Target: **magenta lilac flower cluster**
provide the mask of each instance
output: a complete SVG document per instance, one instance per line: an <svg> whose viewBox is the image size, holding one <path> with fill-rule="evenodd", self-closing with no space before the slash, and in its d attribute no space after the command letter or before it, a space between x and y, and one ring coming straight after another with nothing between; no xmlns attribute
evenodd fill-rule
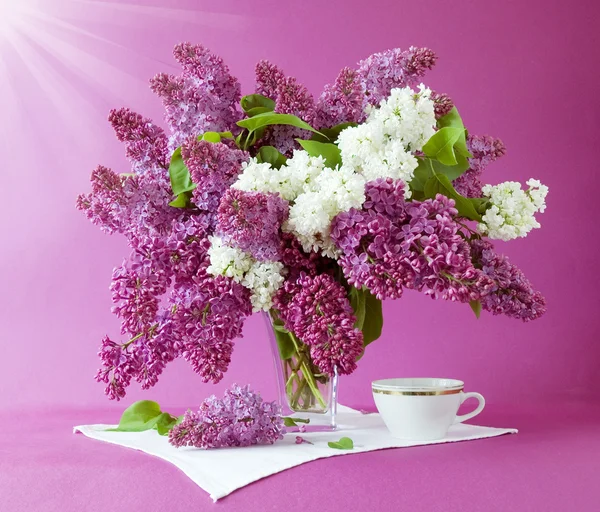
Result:
<svg viewBox="0 0 600 512"><path fill-rule="evenodd" d="M333 375L336 370L341 374L350 374L356 369L356 359L362 351L363 341L362 332L354 327L356 320L345 290L333 277L327 274L321 274L314 276L303 274L294 282L287 282L277 298L275 305L287 329L292 332L311 349L311 356L316 365L324 372Z"/></svg>
<svg viewBox="0 0 600 512"><path fill-rule="evenodd" d="M199 208L213 213L218 207L221 197L235 180L241 169L241 164L249 158L246 153L237 149L233 149L222 143L213 143L206 141L200 141L191 136L182 146L181 150L183 159L189 170L192 181L196 184L193 194L193 202Z"/></svg>
<svg viewBox="0 0 600 512"><path fill-rule="evenodd" d="M234 384L230 389L226 390L223 398L219 399L213 395L204 401L197 412L191 411L186 412L182 421L171 429L169 433L169 442L176 447L190 446L203 449L272 444L284 437L285 429L280 407L274 402L265 402L259 394L251 390L249 386L239 386Z"/></svg>
<svg viewBox="0 0 600 512"><path fill-rule="evenodd" d="M499 139L488 136L469 136L467 139L467 146L473 155L469 160L470 167L466 172L457 178L454 182L455 189L464 196L474 198L481 197L482 191L481 174L490 163L505 155L506 149L502 141Z"/></svg>
<svg viewBox="0 0 600 512"><path fill-rule="evenodd" d="M150 86L163 102L168 133L155 122L127 108L110 110L109 121L131 164L121 172L99 165L91 174L91 193L79 195L76 207L105 232L125 236L131 254L113 272L110 289L123 340L104 336L98 353L102 364L96 376L110 399L122 399L134 380L145 389L155 385L167 364L177 358L185 359L204 382L219 382L230 364L235 339L241 336L244 320L254 311L269 311L281 320L293 345L300 344L304 355L310 353L312 378L351 373L369 340L363 326L375 318L359 313L361 302L401 298L404 288L417 290L437 298L461 302L479 302L483 310L531 321L545 312L545 301L519 270L484 239L525 233L538 225L531 212L543 212L546 189L538 180L529 180L530 190L522 190L513 183L482 186L482 170L506 152L500 139L468 135L453 143L462 161L468 156L469 169L449 168L428 151L427 141L444 135L444 125L463 126L451 97L418 84L438 58L429 48L392 49L369 56L354 67L346 67L315 97L296 79L266 60L257 63L255 92L260 108L248 109L241 97L241 86L220 57L200 45L185 43L176 46L173 55L182 68L180 75L157 74ZM274 442L283 432L279 411L247 388L233 387L220 401L213 397L172 431L173 444L205 447L232 446ZM275 122L252 131L247 120L257 115L277 118ZM454 179L429 187L439 172ZM296 139L313 139L304 150ZM304 122L323 133L309 132ZM516 214L507 204L521 208Z"/></svg>
<svg viewBox="0 0 600 512"><path fill-rule="evenodd" d="M280 194L265 194L258 192L247 192L236 189L229 189L221 200L218 210L218 221L217 230L224 239L250 254L257 260L266 261L278 261L280 257L280 231L283 221L287 219L288 213L288 202L281 198Z"/></svg>
<svg viewBox="0 0 600 512"><path fill-rule="evenodd" d="M452 200L440 194L435 198L423 201L404 201L404 184L389 178L366 183L366 200L361 211L355 209L339 214L333 221L332 238L342 253L339 262L349 283L358 288L365 286L380 299L401 297L403 288L415 289L435 297L456 301L466 302L479 299L491 286L490 280L471 263L469 245L459 234L459 226L454 219L457 213Z"/></svg>

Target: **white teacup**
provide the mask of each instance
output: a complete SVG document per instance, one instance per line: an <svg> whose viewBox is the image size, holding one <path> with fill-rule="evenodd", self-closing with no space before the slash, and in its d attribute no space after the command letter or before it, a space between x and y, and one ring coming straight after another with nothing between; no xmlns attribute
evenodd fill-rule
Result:
<svg viewBox="0 0 600 512"><path fill-rule="evenodd" d="M430 378L397 378L393 379L376 380L371 385L376 406L383 420L393 436L401 439L426 441L441 439L445 437L451 425L463 422L479 414L485 406L485 399L481 394L472 392L463 392L464 385L462 381L452 379ZM458 409L463 402L470 398L476 398L479 402L478 408L468 414L457 416Z"/></svg>

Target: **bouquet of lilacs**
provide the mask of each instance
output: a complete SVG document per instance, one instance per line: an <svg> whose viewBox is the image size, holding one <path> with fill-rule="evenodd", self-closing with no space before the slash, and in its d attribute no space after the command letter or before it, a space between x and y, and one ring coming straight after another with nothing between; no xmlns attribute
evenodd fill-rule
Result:
<svg viewBox="0 0 600 512"><path fill-rule="evenodd" d="M366 346L380 336L382 325L381 300L401 298L404 289L414 289L437 298L470 304L477 316L483 310L529 321L545 313L545 301L519 269L496 251L490 240L523 237L539 225L533 214L544 211L547 187L532 178L524 190L519 183L482 184L482 170L506 151L500 139L468 134L450 98L419 83L437 57L427 48L395 49L372 55L353 68L344 68L316 99L300 83L266 60L257 64L255 93L241 97L240 86L221 59L203 47L185 43L175 47L174 56L184 69L180 76L160 74L151 80L151 88L163 101L170 134L146 118L125 108L112 111L108 117L132 164L132 172L120 174L101 166L92 173L92 193L78 197L78 208L106 232L125 234L132 252L112 275L113 312L121 319L122 343L104 337L99 354L103 364L95 379L106 384L106 393L110 399L121 399L133 378L145 389L154 385L167 363L182 356L205 381L219 382L230 363L234 340L240 336L245 317L262 310L270 317L284 369L289 405L295 410L327 409L321 388L333 375L353 373Z"/></svg>

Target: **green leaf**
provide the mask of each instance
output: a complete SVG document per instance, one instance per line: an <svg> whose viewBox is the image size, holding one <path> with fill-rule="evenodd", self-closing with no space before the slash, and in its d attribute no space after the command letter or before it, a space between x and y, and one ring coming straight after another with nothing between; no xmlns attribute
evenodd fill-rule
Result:
<svg viewBox="0 0 600 512"><path fill-rule="evenodd" d="M380 337L382 332L383 324L382 301L379 299L369 291L365 289L365 318L362 329L363 333L363 347L365 347Z"/></svg>
<svg viewBox="0 0 600 512"><path fill-rule="evenodd" d="M257 160L260 162L265 162L270 163L272 167L278 169L282 166L287 162L287 157L280 153L275 147L271 146L262 146L259 150L257 156Z"/></svg>
<svg viewBox="0 0 600 512"><path fill-rule="evenodd" d="M137 432L147 430L153 428L158 418L162 414L158 402L143 400L134 403L125 410L122 415L118 426L114 431L130 431Z"/></svg>
<svg viewBox="0 0 600 512"><path fill-rule="evenodd" d="M282 114L269 112L265 112L246 119L241 120L237 122L237 125L248 130L249 134L261 128L271 125L290 125L316 133L320 133L300 118L291 114Z"/></svg>
<svg viewBox="0 0 600 512"><path fill-rule="evenodd" d="M351 285L348 295L350 302L356 318L356 323L355 321L354 327L362 331L365 320L366 310L366 294L363 288L358 289Z"/></svg>
<svg viewBox="0 0 600 512"><path fill-rule="evenodd" d="M479 319L481 314L482 306L481 302L478 300L473 300L469 302L469 304L475 315L477 319Z"/></svg>
<svg viewBox="0 0 600 512"><path fill-rule="evenodd" d="M454 154L457 161L457 165L449 166L445 165L440 162L436 160L430 160L434 170L436 173L445 175L451 182L460 176L469 168L469 164L468 160L464 156L459 154Z"/></svg>
<svg viewBox="0 0 600 512"><path fill-rule="evenodd" d="M473 156L468 150L466 144L466 132L465 127L456 107L453 107L451 111L437 121L437 127L442 128L449 127L461 129L461 134L453 148L464 158L468 158Z"/></svg>
<svg viewBox="0 0 600 512"><path fill-rule="evenodd" d="M250 109L245 113L249 116L247 117L252 117L263 113L270 112L273 110L266 107L255 107Z"/></svg>
<svg viewBox="0 0 600 512"><path fill-rule="evenodd" d="M177 198L170 202L169 205L173 207L180 208L187 208L193 206L191 202L191 192L185 192L178 195Z"/></svg>
<svg viewBox="0 0 600 512"><path fill-rule="evenodd" d="M118 427L114 429L109 430L114 431L139 432L152 429L156 429L160 435L166 435L180 420L167 413L161 412L159 404L153 401L143 400L134 403L123 412Z"/></svg>
<svg viewBox="0 0 600 512"><path fill-rule="evenodd" d="M174 151L174 152L171 158L169 169L169 173L173 194L177 196L182 193L191 191L196 188L196 184L192 182L189 171L183 160L181 153L181 146Z"/></svg>
<svg viewBox="0 0 600 512"><path fill-rule="evenodd" d="M296 352L296 350L292 338L291 339L292 334L284 328L282 321L273 314L271 316L272 324L281 359L284 360L290 359Z"/></svg>
<svg viewBox="0 0 600 512"><path fill-rule="evenodd" d="M339 441L335 442L328 442L328 445L330 448L344 450L350 450L354 448L354 445L353 440L347 437L342 437Z"/></svg>
<svg viewBox="0 0 600 512"><path fill-rule="evenodd" d="M432 167L432 160L428 158L422 158L424 159L419 159L419 163L413 174L413 178L410 183L410 187L412 191L423 191L426 182L431 178L433 174Z"/></svg>
<svg viewBox="0 0 600 512"><path fill-rule="evenodd" d="M381 300L377 299L366 287L359 289L351 286L348 292L348 296L352 307L356 317L355 327L359 329L363 332L363 347L365 347L380 337L382 331L383 323L382 305Z"/></svg>
<svg viewBox="0 0 600 512"><path fill-rule="evenodd" d="M445 165L438 161L427 157L419 159L419 163L414 172L413 178L410 183L410 187L412 191L424 191L425 184L435 173L443 175L447 177L451 181L457 178L465 172L470 167L467 159L461 155L455 155L457 161L457 165L449 166Z"/></svg>
<svg viewBox="0 0 600 512"><path fill-rule="evenodd" d="M434 175L425 183L424 194L426 198L434 198L437 193L442 194L450 198L454 199L456 208L460 216L480 222L482 219L480 214L476 209L473 201L461 195L456 191L447 177L443 175L434 173Z"/></svg>
<svg viewBox="0 0 600 512"><path fill-rule="evenodd" d="M156 428L159 435L167 435L168 433L178 421L178 418L174 417L167 413L162 413L158 418L156 424Z"/></svg>
<svg viewBox="0 0 600 512"><path fill-rule="evenodd" d="M310 419L309 418L305 419L301 418L283 417L285 427L289 427L298 426L298 423L308 424L310 423Z"/></svg>
<svg viewBox="0 0 600 512"><path fill-rule="evenodd" d="M262 112L274 111L275 107L275 101L269 98L259 94L253 94L242 97L240 103L242 108L248 115L252 116L261 113L256 111L256 109L266 109ZM251 115L251 111L256 112Z"/></svg>
<svg viewBox="0 0 600 512"><path fill-rule="evenodd" d="M202 140L204 140L213 143L220 143L221 141L221 134L217 132L205 132L202 136Z"/></svg>
<svg viewBox="0 0 600 512"><path fill-rule="evenodd" d="M336 169L335 168L342 163L341 158L341 152L337 145L330 143L325 143L312 140L307 140L297 138L295 139L310 156L322 156L325 160L325 166Z"/></svg>
<svg viewBox="0 0 600 512"><path fill-rule="evenodd" d="M426 156L439 160L442 164L450 166L457 165L458 162L455 155L454 146L464 133L464 129L453 127L443 127L436 132L427 142L422 149Z"/></svg>
<svg viewBox="0 0 600 512"><path fill-rule="evenodd" d="M357 123L351 122L345 122L334 126L330 128L321 128L320 133L312 134L311 140L322 142L336 142L339 135L345 128L357 126Z"/></svg>

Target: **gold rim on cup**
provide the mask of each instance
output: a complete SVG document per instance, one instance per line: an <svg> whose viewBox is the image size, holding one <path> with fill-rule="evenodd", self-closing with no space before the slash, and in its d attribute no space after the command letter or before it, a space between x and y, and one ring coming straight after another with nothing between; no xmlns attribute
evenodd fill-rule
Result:
<svg viewBox="0 0 600 512"><path fill-rule="evenodd" d="M372 389L373 393L388 395L415 396L431 396L446 395L457 394L463 391L464 388L459 388L439 390L423 391L411 391L389 390L380 389L373 387Z"/></svg>

